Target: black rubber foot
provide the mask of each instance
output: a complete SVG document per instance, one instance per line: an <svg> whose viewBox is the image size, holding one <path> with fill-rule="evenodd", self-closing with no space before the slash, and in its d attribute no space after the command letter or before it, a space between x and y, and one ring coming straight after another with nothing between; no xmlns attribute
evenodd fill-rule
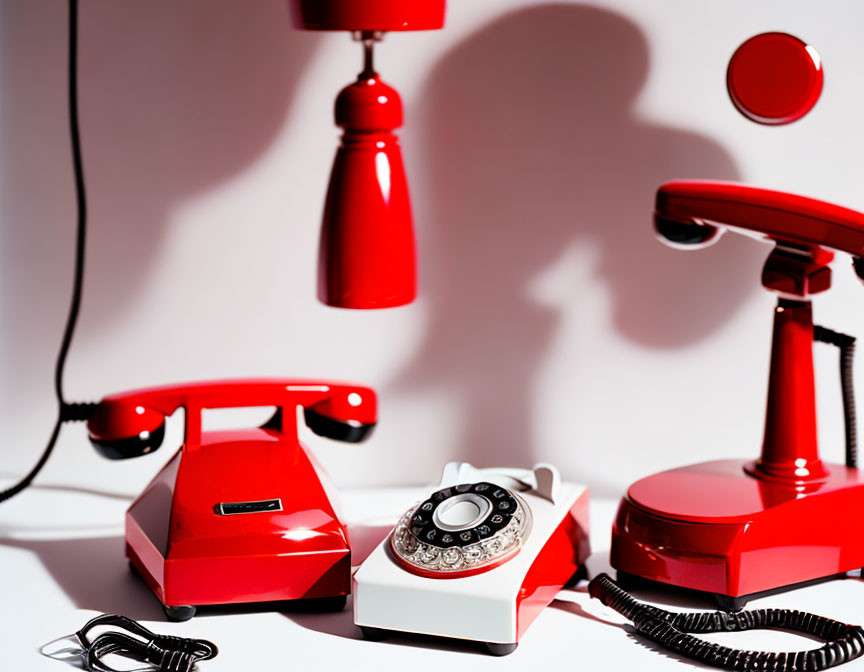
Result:
<svg viewBox="0 0 864 672"><path fill-rule="evenodd" d="M497 643L487 642L485 645L489 654L496 656L505 656L510 654L517 649L517 643Z"/></svg>
<svg viewBox="0 0 864 672"><path fill-rule="evenodd" d="M195 616L196 611L196 607L187 605L177 606L171 606L163 605L163 609L168 620L177 622L189 620Z"/></svg>
<svg viewBox="0 0 864 672"><path fill-rule="evenodd" d="M315 600L315 610L323 612L335 612L344 610L347 603L347 595L342 595L340 596L322 598Z"/></svg>
<svg viewBox="0 0 864 672"><path fill-rule="evenodd" d="M390 636L390 631L378 628L366 626L358 626L364 638L371 641L382 641L388 639Z"/></svg>
<svg viewBox="0 0 864 672"><path fill-rule="evenodd" d="M714 593L713 597L716 603L723 611L734 612L742 610L747 605L747 597L734 597L723 594L718 594Z"/></svg>

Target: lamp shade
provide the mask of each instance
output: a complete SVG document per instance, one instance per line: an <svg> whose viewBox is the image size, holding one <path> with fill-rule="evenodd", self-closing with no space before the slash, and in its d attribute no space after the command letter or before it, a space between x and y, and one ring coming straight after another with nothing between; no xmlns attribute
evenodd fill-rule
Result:
<svg viewBox="0 0 864 672"><path fill-rule="evenodd" d="M442 28L445 18L446 0L289 0L289 6L295 27L308 30L393 31L433 30Z"/></svg>
<svg viewBox="0 0 864 672"><path fill-rule="evenodd" d="M335 109L336 123L345 130L335 158L326 199L319 249L318 296L323 303L336 307L366 309L394 307L412 302L416 295L416 256L409 194L399 143L392 131L403 123L402 102L395 90L382 82L376 73L365 73L338 95Z"/></svg>

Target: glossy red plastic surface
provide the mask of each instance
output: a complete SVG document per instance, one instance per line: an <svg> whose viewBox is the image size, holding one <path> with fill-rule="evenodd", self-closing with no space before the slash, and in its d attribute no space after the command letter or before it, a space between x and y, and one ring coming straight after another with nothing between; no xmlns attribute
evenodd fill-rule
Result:
<svg viewBox="0 0 864 672"><path fill-rule="evenodd" d="M784 33L772 32L754 36L742 44L731 58L727 72L727 89L736 108L747 118L758 123L769 125L788 124L801 118L811 110L821 95L823 84L823 71L820 57L814 48L796 37Z"/></svg>
<svg viewBox="0 0 864 672"><path fill-rule="evenodd" d="M341 92L336 103L336 123L345 131L334 162L325 207L320 244L318 296L321 301L335 307L366 309L394 307L412 302L416 295L416 254L409 194L400 148L393 130L402 124L402 105L398 93L380 80L377 74L363 75Z"/></svg>
<svg viewBox="0 0 864 672"><path fill-rule="evenodd" d="M831 464L825 481L798 484L756 479L749 474L754 465L733 459L693 465L656 474L634 483L621 503L612 536L611 562L615 569L672 585L736 597L769 590L860 568L864 563L864 535L859 534L861 517L864 513L864 476L859 470Z"/></svg>
<svg viewBox="0 0 864 672"><path fill-rule="evenodd" d="M764 440L760 459L756 462L754 475L795 483L826 479L827 471L818 455L815 390L813 360L813 329L811 302L788 302L782 302L775 310L774 327Z"/></svg>
<svg viewBox="0 0 864 672"><path fill-rule="evenodd" d="M589 494L586 489L574 504L569 513L552 534L535 560L524 579L517 596L517 635L519 639L544 608L550 604L561 589L566 585L585 562L590 554L589 533Z"/></svg>
<svg viewBox="0 0 864 672"><path fill-rule="evenodd" d="M187 441L128 510L126 519L127 555L163 603L170 606L218 604L331 597L347 594L350 588L350 553L347 528L333 500L334 489L323 469L296 436L296 406L315 407L337 421L375 423L375 393L364 386L301 380L246 380L154 388L115 395L104 400L108 407L131 403L167 415L184 406L187 417ZM247 406L277 405L283 408L283 431L264 429L200 432L200 411L204 408ZM219 504L254 502L279 499L280 510L220 515ZM129 430L123 421L113 429L122 433Z"/></svg>
<svg viewBox="0 0 864 672"><path fill-rule="evenodd" d="M330 417L345 422L374 424L377 413L377 400L374 391L367 387L348 383L336 383L297 379L239 379L160 386L115 394L106 397L101 401L88 425L91 437L101 439L118 439L137 435L143 426L157 425L181 407L186 410L185 450L199 447L201 440L200 410L207 409L266 406L277 406L283 408L283 431L287 434L296 429L295 410L297 406L312 408L324 414L339 413Z"/></svg>
<svg viewBox="0 0 864 672"><path fill-rule="evenodd" d="M139 404L135 400L113 399L109 398L100 403L93 415L88 421L88 428L90 436L97 440L124 438L135 436L143 432L152 432L161 426L165 419L165 414Z"/></svg>
<svg viewBox="0 0 864 672"><path fill-rule="evenodd" d="M859 255L864 247L864 214L798 196L726 183L678 182L665 185L658 191L655 224L671 221L725 226L764 233L778 244L767 260L762 278L763 286L784 296L776 307L764 442L758 461L718 461L662 472L633 484L622 502L613 531L611 555L615 569L664 583L736 597L744 596L852 570L864 566L864 536L857 532L864 509L864 476L860 470L822 462L818 455L813 364L813 328L811 303L803 298L831 287L829 263L834 256L825 246Z"/></svg>
<svg viewBox="0 0 864 672"><path fill-rule="evenodd" d="M815 246L804 249L797 247L791 250L779 244L766 260L761 279L763 287L779 294L798 299L802 299L829 289L832 281L832 272L829 264L834 258L834 252Z"/></svg>
<svg viewBox="0 0 864 672"><path fill-rule="evenodd" d="M444 26L446 0L288 0L295 28L311 30L380 31L385 32L394 31L435 30Z"/></svg>
<svg viewBox="0 0 864 672"><path fill-rule="evenodd" d="M850 209L808 197L729 182L691 180L670 182L659 187L656 198L656 215L676 220L704 222L762 233L769 239L798 246L825 247L858 256L864 254L864 214Z"/></svg>

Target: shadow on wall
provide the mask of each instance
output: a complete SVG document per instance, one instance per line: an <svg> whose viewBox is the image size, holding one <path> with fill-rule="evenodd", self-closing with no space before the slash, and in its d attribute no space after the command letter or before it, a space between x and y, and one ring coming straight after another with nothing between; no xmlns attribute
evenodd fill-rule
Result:
<svg viewBox="0 0 864 672"><path fill-rule="evenodd" d="M463 431L453 449L459 457L480 464L531 464L531 386L561 319L555 311L531 301L527 288L574 243L585 242L599 253L593 275L608 288L614 328L628 340L648 348L670 348L696 342L719 328L758 284L735 269L751 264L755 270L763 252L733 237L700 254L671 250L655 242L651 225L654 190L664 181L681 177L735 179L738 173L731 157L707 137L642 121L632 109L648 73L649 55L645 35L627 18L598 8L571 4L545 4L509 13L466 38L443 57L430 76L411 122L422 136L425 165L417 165L414 180L424 185L415 204L423 272L422 289L431 314L424 345L396 385L400 390L436 386L450 391L463 410ZM687 91L681 91L681 105L687 105Z"/></svg>
<svg viewBox="0 0 864 672"><path fill-rule="evenodd" d="M156 260L172 211L185 200L213 188L247 167L266 149L283 126L297 82L320 38L292 28L284 1L188 0L181 2L90 0L81 3L79 42L79 91L83 150L90 205L90 237L83 318L89 328L101 329L123 318L123 306L133 305ZM0 141L4 168L0 188L0 288L0 318L6 326L0 354L4 377L49 395L48 378L34 377L34 360L45 361L44 374L58 347L70 289L75 220L67 116L67 4L53 0L4 0L0 11ZM12 397L32 399L19 385Z"/></svg>

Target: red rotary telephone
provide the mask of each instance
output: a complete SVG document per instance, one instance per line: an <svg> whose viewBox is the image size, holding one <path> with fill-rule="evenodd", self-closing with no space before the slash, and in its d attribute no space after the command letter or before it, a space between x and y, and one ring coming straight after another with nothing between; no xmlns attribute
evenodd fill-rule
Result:
<svg viewBox="0 0 864 672"><path fill-rule="evenodd" d="M779 294L775 317L764 442L757 461L726 460L703 463L655 474L633 484L622 501L613 527L611 561L622 579L637 577L711 593L724 608L740 609L752 595L860 568L864 563L864 536L859 532L864 511L864 473L856 468L853 413L847 413L847 465L824 463L818 455L812 347L814 336L810 296L830 288L832 249L852 254L856 273L864 279L864 214L810 198L731 183L683 181L665 184L657 192L655 226L661 240L675 247L698 247L715 242L725 228L741 233L754 232L776 244L763 269L762 286ZM848 348L855 339L816 327L821 339Z"/></svg>
<svg viewBox="0 0 864 672"><path fill-rule="evenodd" d="M198 605L301 599L316 599L328 607L343 608L350 586L350 551L346 526L332 499L334 490L325 472L297 437L296 408L302 405L306 423L315 433L333 439L352 442L364 440L376 422L376 395L372 389L359 385L303 380L262 379L212 382L152 388L110 395L97 406L87 425L91 442L105 456L114 459L134 457L156 450L164 439L164 419L182 406L186 415L184 444L132 505L126 514L126 551L132 565L154 591L172 620L191 619ZM275 416L262 427L239 430L201 432L201 410L248 406L278 406Z"/></svg>

